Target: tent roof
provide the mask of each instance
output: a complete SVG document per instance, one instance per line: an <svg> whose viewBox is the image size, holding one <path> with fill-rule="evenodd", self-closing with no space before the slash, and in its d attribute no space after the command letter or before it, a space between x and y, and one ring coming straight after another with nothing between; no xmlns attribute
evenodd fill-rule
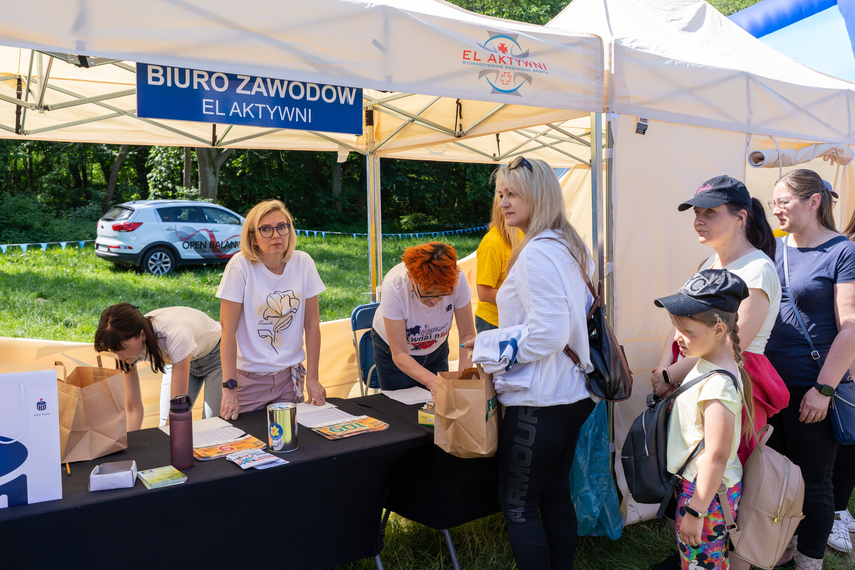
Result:
<svg viewBox="0 0 855 570"><path fill-rule="evenodd" d="M365 88L365 104L381 111L375 130L378 155L428 159L486 161L504 160L510 152L533 152L560 165L588 160L584 144L566 135L572 127L563 121L602 110L603 65L601 40L593 34L568 32L481 16L437 0L318 0L312 2L245 0L236 11L234 3L225 0L153 1L116 10L112 0L87 0L85 4L46 0L36 11L22 5L11 6L0 23L0 47L0 71L0 137L16 138L15 111L17 80L22 77L26 108L20 129L28 138L138 144L367 151L364 137L303 131L266 129L136 118L135 62ZM527 84L510 95L493 89L481 72L487 69L463 58L466 51L489 55L489 39L499 34L511 39L544 69L539 73L529 73ZM95 67L81 68L66 62L88 55ZM535 143L541 131L550 136Z"/></svg>
<svg viewBox="0 0 855 570"><path fill-rule="evenodd" d="M602 37L608 54L607 68L606 105L608 111L678 123L742 132L848 144L855 143L855 91L850 83L822 74L797 63L754 38L702 0L575 0L547 26L558 29L582 29Z"/></svg>

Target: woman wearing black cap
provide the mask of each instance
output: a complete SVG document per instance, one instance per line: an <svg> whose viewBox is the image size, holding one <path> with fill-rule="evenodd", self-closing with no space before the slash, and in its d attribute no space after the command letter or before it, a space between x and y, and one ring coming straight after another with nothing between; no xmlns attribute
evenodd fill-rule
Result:
<svg viewBox="0 0 855 570"><path fill-rule="evenodd" d="M833 439L828 414L829 404L837 386L848 373L855 347L855 244L835 230L832 211L836 194L828 188L817 173L799 168L778 179L770 206L780 225L789 235L779 239L776 256L777 272L785 287L780 312L765 353L781 374L791 394L788 406L770 422L776 428L769 443L801 467L805 483L804 519L798 528L796 548L793 553L798 569L813 570L821 568L827 540L834 520L834 502L832 490L832 473L838 443ZM820 359L815 361L796 312L805 323Z"/></svg>
<svg viewBox="0 0 855 570"><path fill-rule="evenodd" d="M700 243L712 247L714 253L701 265L700 269L727 269L741 278L749 288L749 297L739 305L738 315L739 331L738 337L744 360L745 369L751 374L755 432L767 423L767 419L787 404L789 394L781 378L763 353L779 310L781 295L781 285L774 265L775 241L760 201L751 197L744 183L724 174L706 181L700 186L692 198L678 206L679 212L692 208L695 216L694 227ZM681 358L670 341L664 347L659 366L653 370L651 379L655 393L663 397L678 386L697 362L696 358ZM740 444L738 456L744 464L756 444L755 439L749 435L753 430L745 429ZM676 554L651 568L665 570L676 567ZM730 564L737 570L749 568L747 563L733 557ZM664 382L666 375L672 383Z"/></svg>

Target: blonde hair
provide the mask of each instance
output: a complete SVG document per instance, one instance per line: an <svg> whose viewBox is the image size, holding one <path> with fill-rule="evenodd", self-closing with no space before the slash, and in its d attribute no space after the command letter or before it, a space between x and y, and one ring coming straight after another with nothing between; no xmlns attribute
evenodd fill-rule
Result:
<svg viewBox="0 0 855 570"><path fill-rule="evenodd" d="M729 348L732 356L737 364L742 382L743 405L746 412L748 428L744 425L742 429L744 438L748 441L748 436L756 440L757 435L754 424L753 382L750 375L743 366L742 350L739 344L739 337L738 314L715 309L711 309L685 317L673 316L677 319L683 318L695 321L711 328L720 323L724 325L726 330L725 341Z"/></svg>
<svg viewBox="0 0 855 570"><path fill-rule="evenodd" d="M244 257L253 262L259 261L260 251L254 239L254 235L262 218L269 213L278 211L284 214L290 226L287 246L282 260L287 262L295 250L297 239L293 217L281 201L277 200L266 200L253 207L246 216L241 233L240 251Z"/></svg>
<svg viewBox="0 0 855 570"><path fill-rule="evenodd" d="M512 170L502 166L494 172L497 191L500 185L515 193L529 205L530 219L523 239L513 251L508 264L508 271L513 266L521 250L528 244L530 240L545 231L551 229L562 235L568 245L569 252L578 265L583 278L587 282L590 278L587 272L588 262L591 257L585 244L566 216L565 205L559 181L554 171L546 162L537 159L525 160L533 169L528 169L524 162Z"/></svg>
<svg viewBox="0 0 855 570"><path fill-rule="evenodd" d="M494 193L494 198L492 207L490 228L495 227L500 236L506 245L512 249L520 242L520 235L521 231L517 228L513 228L508 225L501 207L501 199L497 193Z"/></svg>

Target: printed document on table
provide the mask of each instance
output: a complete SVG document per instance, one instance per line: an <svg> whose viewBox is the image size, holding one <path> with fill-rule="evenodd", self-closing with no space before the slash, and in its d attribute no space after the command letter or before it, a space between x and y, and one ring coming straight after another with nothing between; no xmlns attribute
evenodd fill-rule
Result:
<svg viewBox="0 0 855 570"><path fill-rule="evenodd" d="M432 402L432 396L430 391L419 387L412 387L410 388L390 391L384 390L382 394L396 401L409 405L428 403Z"/></svg>
<svg viewBox="0 0 855 570"><path fill-rule="evenodd" d="M297 418L297 423L307 428L314 428L331 424L335 424L354 421L359 417L343 411L334 406L327 408L324 406L315 406L309 403L306 409L298 409Z"/></svg>
<svg viewBox="0 0 855 570"><path fill-rule="evenodd" d="M194 448L212 446L236 440L244 436L245 432L220 417L213 417L204 419L198 420L192 422ZM160 426L161 430L169 436L169 426Z"/></svg>

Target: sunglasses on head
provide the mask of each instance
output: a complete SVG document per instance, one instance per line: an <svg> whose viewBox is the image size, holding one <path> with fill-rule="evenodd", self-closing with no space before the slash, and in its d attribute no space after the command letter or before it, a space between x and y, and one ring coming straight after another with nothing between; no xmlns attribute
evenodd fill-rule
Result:
<svg viewBox="0 0 855 570"><path fill-rule="evenodd" d="M509 170L513 170L521 166L525 167L531 172L533 172L533 168L530 162L526 158L522 156L518 156L508 164L507 169Z"/></svg>

